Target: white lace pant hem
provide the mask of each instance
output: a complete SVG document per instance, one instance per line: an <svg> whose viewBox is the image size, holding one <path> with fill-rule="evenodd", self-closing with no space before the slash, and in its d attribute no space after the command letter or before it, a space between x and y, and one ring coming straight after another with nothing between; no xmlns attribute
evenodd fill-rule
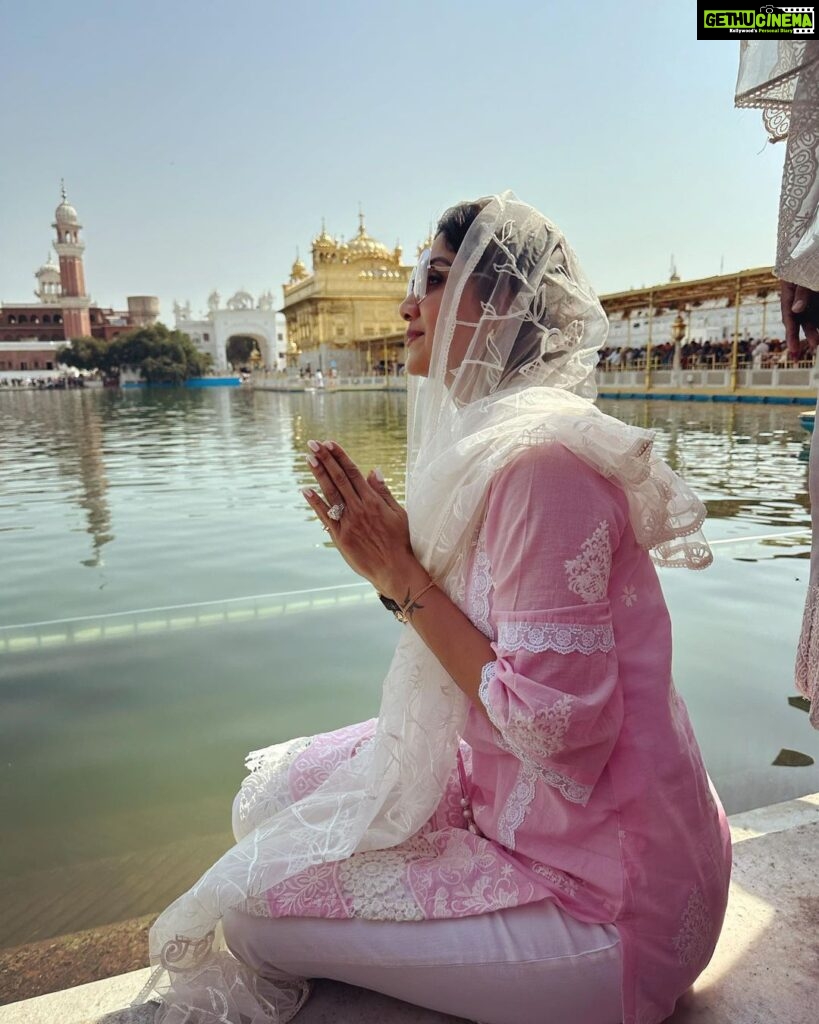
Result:
<svg viewBox="0 0 819 1024"><path fill-rule="evenodd" d="M402 922L308 918L258 918L232 911L223 920L226 941L233 954L263 975L272 967L298 976L327 978L377 991L418 1006L488 1024L527 1024L546 1019L564 1024L618 1024L621 1020L621 949L616 927L578 922L549 901L460 919Z"/></svg>

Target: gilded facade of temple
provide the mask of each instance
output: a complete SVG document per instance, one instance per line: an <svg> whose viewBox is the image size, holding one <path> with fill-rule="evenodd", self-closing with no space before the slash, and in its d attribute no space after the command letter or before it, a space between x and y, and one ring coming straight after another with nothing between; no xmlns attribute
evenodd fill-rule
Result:
<svg viewBox="0 0 819 1024"><path fill-rule="evenodd" d="M356 235L348 242L332 237L322 224L322 231L311 243L312 271L298 257L293 265L289 282L283 285L284 303L282 311L286 319L288 344L288 365L347 376L377 371L385 367L394 371L403 360L405 326L398 313L398 307L405 296L412 267L403 265L400 245L390 249L367 234L363 214L359 214L359 227Z"/></svg>

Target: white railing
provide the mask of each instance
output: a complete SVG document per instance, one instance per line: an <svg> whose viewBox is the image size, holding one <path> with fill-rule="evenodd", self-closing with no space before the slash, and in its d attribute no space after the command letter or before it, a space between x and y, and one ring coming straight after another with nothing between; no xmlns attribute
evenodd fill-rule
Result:
<svg viewBox="0 0 819 1024"><path fill-rule="evenodd" d="M767 367L744 367L736 369L736 380L730 366L702 366L680 369L673 369L652 360L650 372L646 370L645 359L626 367L597 367L597 385L621 388L633 387L644 388L648 382L652 388L673 388L679 390L690 388L700 388L730 390L734 388L775 389L795 388L816 389L819 385L819 372L812 361L783 366Z"/></svg>

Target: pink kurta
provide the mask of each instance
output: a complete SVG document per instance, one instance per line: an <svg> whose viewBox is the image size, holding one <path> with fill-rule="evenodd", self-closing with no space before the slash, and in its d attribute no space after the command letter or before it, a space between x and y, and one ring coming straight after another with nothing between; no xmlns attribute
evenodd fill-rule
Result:
<svg viewBox="0 0 819 1024"><path fill-rule="evenodd" d="M462 605L473 623L491 638L496 658L483 668L480 696L485 709L470 709L457 766L439 808L421 832L394 849L359 854L339 863L318 865L269 891L270 914L403 920L465 917L550 898L581 921L616 924L622 942L624 1024L656 1024L671 1013L676 1000L706 966L716 944L726 906L731 860L730 840L725 816L711 788L686 711L671 679L671 626L656 573L647 553L634 541L625 494L560 445L531 448L500 473L490 489L484 522L476 541ZM257 800L290 801L316 788L336 765L372 734L373 721L295 743L278 766L278 793L255 791L250 778L237 803L238 822Z"/></svg>

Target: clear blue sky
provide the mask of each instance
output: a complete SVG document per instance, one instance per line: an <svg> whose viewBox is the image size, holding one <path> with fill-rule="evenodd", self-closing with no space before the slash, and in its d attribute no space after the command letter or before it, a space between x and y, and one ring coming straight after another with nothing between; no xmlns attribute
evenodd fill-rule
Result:
<svg viewBox="0 0 819 1024"><path fill-rule="evenodd" d="M201 309L213 286L226 298L241 285L255 293L271 287L278 303L298 246L305 260L324 215L331 234L354 234L360 200L369 232L391 247L398 238L408 256L425 235L429 221L454 201L510 187L561 225L600 293L666 280L672 251L684 279L773 262L782 147L766 145L759 112L733 109L738 43L696 41L696 6L688 0L600 0L584 5L548 0L312 0L62 0L0 0L0 128L4 156L0 164L0 300L28 299L35 284L32 273L47 255L61 175L86 229L86 279L95 301L121 308L127 294L158 294L168 323L174 297Z"/></svg>

